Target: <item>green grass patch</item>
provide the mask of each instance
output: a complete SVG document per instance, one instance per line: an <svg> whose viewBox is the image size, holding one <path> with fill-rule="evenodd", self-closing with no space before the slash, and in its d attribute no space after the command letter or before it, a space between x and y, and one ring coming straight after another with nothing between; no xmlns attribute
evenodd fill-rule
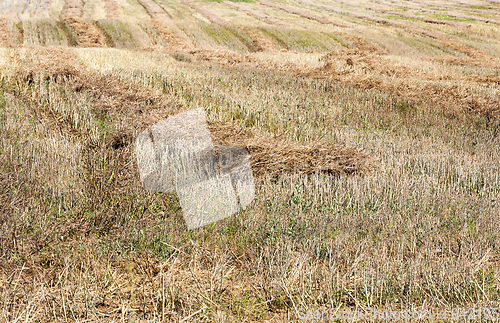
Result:
<svg viewBox="0 0 500 323"><path fill-rule="evenodd" d="M436 14L431 14L430 17L442 20L452 21L467 22L476 22L476 19L470 18L462 18L452 17L442 14L434 13Z"/></svg>
<svg viewBox="0 0 500 323"><path fill-rule="evenodd" d="M128 23L122 21L114 20L102 19L97 21L98 26L102 29L112 42L113 46L117 48L124 48L129 49L136 48L137 46L136 42L128 25Z"/></svg>
<svg viewBox="0 0 500 323"><path fill-rule="evenodd" d="M248 52L248 48L252 48L250 44L251 40L248 36L239 30L236 29L223 27L215 24L200 24L200 29L214 41L216 45L221 46L225 46L231 49L241 52Z"/></svg>
<svg viewBox="0 0 500 323"><path fill-rule="evenodd" d="M315 51L322 52L329 51L338 48L339 41L333 37L327 34L321 32L301 30L297 30L277 28L263 27L258 29L260 30L281 47L293 50L305 52Z"/></svg>
<svg viewBox="0 0 500 323"><path fill-rule="evenodd" d="M29 45L56 46L64 46L68 45L67 39L63 30L59 29L54 19L44 19L37 21L26 21L22 24L23 32L24 44Z"/></svg>

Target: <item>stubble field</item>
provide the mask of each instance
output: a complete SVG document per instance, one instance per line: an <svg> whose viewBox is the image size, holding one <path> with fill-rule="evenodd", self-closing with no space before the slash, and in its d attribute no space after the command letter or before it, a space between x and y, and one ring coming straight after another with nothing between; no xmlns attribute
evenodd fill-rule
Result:
<svg viewBox="0 0 500 323"><path fill-rule="evenodd" d="M50 0L47 11L1 12L0 30L0 322L90 321L165 322L208 321L212 322L297 321L306 310L437 309L499 307L500 290L500 0L405 1L289 0L231 1L171 0ZM257 197L244 211L203 228L187 230L176 194L147 192L141 185L134 153L134 138L149 126L172 115L198 107L204 108L213 142L243 146L250 152Z"/></svg>

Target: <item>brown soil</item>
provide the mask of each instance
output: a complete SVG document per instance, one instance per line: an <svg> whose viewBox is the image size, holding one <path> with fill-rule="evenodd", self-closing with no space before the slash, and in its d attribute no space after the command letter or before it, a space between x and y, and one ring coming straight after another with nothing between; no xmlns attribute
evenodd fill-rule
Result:
<svg viewBox="0 0 500 323"><path fill-rule="evenodd" d="M91 24L82 18L76 17L69 17L64 19L64 22L73 29L77 36L77 41L79 46L84 47L101 47L105 46L105 37L99 29L95 25Z"/></svg>
<svg viewBox="0 0 500 323"><path fill-rule="evenodd" d="M165 19L170 19L172 18L162 7L152 0L139 0L139 1L144 7L148 13L152 18Z"/></svg>
<svg viewBox="0 0 500 323"><path fill-rule="evenodd" d="M347 28L348 26L347 25L335 22L325 17L318 16L313 14L309 13L290 7L275 3L272 3L266 0L261 0L259 4L279 9L289 13L295 14L305 18L319 22L323 24L325 24L334 25L334 26Z"/></svg>

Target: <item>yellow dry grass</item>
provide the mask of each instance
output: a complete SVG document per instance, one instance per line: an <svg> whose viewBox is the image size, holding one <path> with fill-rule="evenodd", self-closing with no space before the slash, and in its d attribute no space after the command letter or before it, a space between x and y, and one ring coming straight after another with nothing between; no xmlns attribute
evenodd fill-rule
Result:
<svg viewBox="0 0 500 323"><path fill-rule="evenodd" d="M79 46L84 47L100 47L105 46L105 37L99 29L94 25L79 17L68 17L63 21L72 28L77 36L77 41Z"/></svg>
<svg viewBox="0 0 500 323"><path fill-rule="evenodd" d="M128 19L127 29L112 19L106 30L145 30L143 37L162 37L166 40L142 50L148 40L127 51L104 46L104 25L81 19L83 1L67 3L67 11L51 33L61 33L65 23L78 34L76 48L19 46L0 49L0 232L0 314L4 321L213 321L278 322L298 320L298 310L411 309L437 309L498 307L500 276L500 168L499 26L492 22L498 20L498 1L472 7L464 1L431 2L419 0L412 3L369 0L362 4L341 0L247 3L166 0L146 5L150 16L139 3L104 1L108 17ZM239 145L249 150L257 198L243 211L207 227L186 231L179 202L174 194L148 192L141 186L134 155L134 138L139 132L172 115L200 106L205 109L212 140L217 145ZM12 15L0 25L0 46L9 47L23 30L47 32L43 21L14 21ZM252 43L257 52L250 51L235 42ZM162 5L171 15L161 17ZM139 16L148 23L136 22Z"/></svg>

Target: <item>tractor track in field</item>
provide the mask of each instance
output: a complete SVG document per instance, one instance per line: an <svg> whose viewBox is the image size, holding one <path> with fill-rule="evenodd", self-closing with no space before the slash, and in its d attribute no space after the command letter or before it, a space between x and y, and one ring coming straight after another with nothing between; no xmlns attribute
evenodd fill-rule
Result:
<svg viewBox="0 0 500 323"><path fill-rule="evenodd" d="M293 25L283 21L279 19L269 15L261 11L253 9L248 6L241 3L229 1L224 1L221 3L231 6L240 10L260 20L272 25L279 25L289 27L293 27Z"/></svg>
<svg viewBox="0 0 500 323"><path fill-rule="evenodd" d="M209 10L195 3L190 0L181 0L184 4L190 7L195 10L201 14L211 22L229 30L239 38L241 37L236 33L235 34L235 29L238 29L243 32L252 40L251 44L241 39L240 40L248 49L250 52L259 51L278 51L279 49L268 39L260 32L257 30L244 26L233 25L220 17Z"/></svg>
<svg viewBox="0 0 500 323"><path fill-rule="evenodd" d="M344 0L332 0L340 4L352 7L355 6L367 10L387 14L400 16L406 18L412 19L421 20L427 23L436 24L449 25L455 27L464 27L468 25L468 24L457 22L437 19L429 17L423 17L408 13L404 13L396 11L389 10L381 8L377 8L372 6L365 6L348 1ZM435 13L433 10L421 11L424 12L428 12Z"/></svg>
<svg viewBox="0 0 500 323"><path fill-rule="evenodd" d="M117 0L103 0L104 4L104 8L106 13L106 18L111 19L120 17L120 12L118 4L116 1Z"/></svg>
<svg viewBox="0 0 500 323"><path fill-rule="evenodd" d="M164 21L156 19L152 19L150 23L154 29L158 32L169 45L170 46L169 50L174 51L189 51L194 49L194 46L186 39L182 37L172 28L166 25Z"/></svg>
<svg viewBox="0 0 500 323"><path fill-rule="evenodd" d="M270 2L266 0L261 0L260 3L262 5L274 8L293 14L300 16L307 19L319 22L322 24L345 28L349 28L350 26L330 20L330 19L299 10L299 9L294 8L275 3Z"/></svg>
<svg viewBox="0 0 500 323"><path fill-rule="evenodd" d="M139 3L143 6L150 16L154 19L163 19L168 20L172 19L171 15L166 12L163 8L154 1L152 0L138 0Z"/></svg>
<svg viewBox="0 0 500 323"><path fill-rule="evenodd" d="M182 3L198 12L206 18L211 22L218 25L223 26L229 26L230 24L226 21L220 17L204 7L190 0L181 0Z"/></svg>
<svg viewBox="0 0 500 323"><path fill-rule="evenodd" d="M408 9L416 11L435 14L437 13L449 16L450 17L462 19L472 19L483 22L487 23L500 24L500 21L492 19L479 16L474 16L462 14L460 8L459 8L438 4L434 5L441 8L452 9L452 11L438 11L424 8L420 6L409 5L403 4L405 5L396 5L400 8ZM495 14L500 15L500 13L495 13L494 11L490 11L475 9L471 9L467 8L467 12L473 12L483 14ZM372 0L379 4L390 6L397 6L390 2L383 0ZM430 5L422 1L411 1L412 5L413 3L420 4L426 6Z"/></svg>

